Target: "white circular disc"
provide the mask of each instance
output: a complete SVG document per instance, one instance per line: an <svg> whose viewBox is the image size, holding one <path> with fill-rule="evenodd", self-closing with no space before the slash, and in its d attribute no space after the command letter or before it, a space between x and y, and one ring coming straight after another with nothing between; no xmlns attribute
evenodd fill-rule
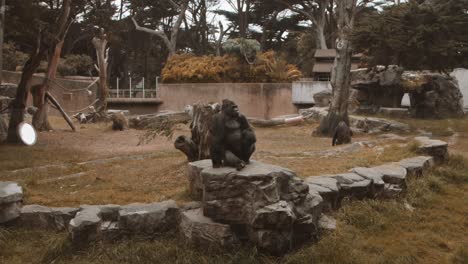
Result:
<svg viewBox="0 0 468 264"><path fill-rule="evenodd" d="M35 144L37 140L37 135L36 131L33 126L25 122L23 122L18 125L18 130L17 130L19 138L20 138L22 142L26 145L31 146Z"/></svg>

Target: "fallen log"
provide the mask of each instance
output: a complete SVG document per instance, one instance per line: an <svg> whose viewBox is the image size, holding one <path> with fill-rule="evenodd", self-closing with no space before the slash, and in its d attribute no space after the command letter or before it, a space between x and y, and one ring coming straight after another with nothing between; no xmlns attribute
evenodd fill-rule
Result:
<svg viewBox="0 0 468 264"><path fill-rule="evenodd" d="M75 133L76 129L71 119L70 118L59 103L58 102L47 90L45 94L45 95L48 100L57 108L71 128Z"/></svg>

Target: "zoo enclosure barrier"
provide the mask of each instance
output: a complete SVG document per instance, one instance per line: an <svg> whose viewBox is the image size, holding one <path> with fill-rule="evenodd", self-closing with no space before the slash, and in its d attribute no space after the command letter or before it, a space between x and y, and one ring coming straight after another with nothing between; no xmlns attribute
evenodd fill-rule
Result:
<svg viewBox="0 0 468 264"><path fill-rule="evenodd" d="M157 98L159 95L159 76L155 76L155 87L145 87L145 78L143 77L137 82L129 76L128 83L123 82L120 78L115 78L115 85L113 89L109 89L109 97L112 98Z"/></svg>

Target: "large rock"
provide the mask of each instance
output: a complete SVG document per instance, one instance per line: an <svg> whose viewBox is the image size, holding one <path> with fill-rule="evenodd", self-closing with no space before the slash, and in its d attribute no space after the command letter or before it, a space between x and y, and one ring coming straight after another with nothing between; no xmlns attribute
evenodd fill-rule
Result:
<svg viewBox="0 0 468 264"><path fill-rule="evenodd" d="M380 195L384 190L385 186L385 183L383 179L384 174L382 173L378 170L371 168L361 167L357 167L350 170L353 172L364 178L372 181L371 195L372 197L376 197Z"/></svg>
<svg viewBox="0 0 468 264"><path fill-rule="evenodd" d="M321 92L314 94L313 97L315 102L315 106L320 107L328 107L330 104L331 103L332 95L331 91L321 91Z"/></svg>
<svg viewBox="0 0 468 264"><path fill-rule="evenodd" d="M192 243L199 246L208 247L216 246L231 247L235 245L239 242L237 236L234 234L229 225L214 222L212 219L204 216L202 208L197 208L182 212L179 229L182 235Z"/></svg>
<svg viewBox="0 0 468 264"><path fill-rule="evenodd" d="M324 201L323 208L326 211L337 210L340 206L341 201L340 190L340 186L337 180L330 175L328 176L316 176L308 177L304 180L309 186L309 190L318 193L322 197Z"/></svg>
<svg viewBox="0 0 468 264"><path fill-rule="evenodd" d="M360 69L352 71L351 80L351 87L360 91L367 96L361 96L361 102L365 104L372 105L379 107L400 107L401 102L404 92L401 86L401 76L403 72L403 69L397 66L389 66L387 67L380 66L370 69Z"/></svg>
<svg viewBox="0 0 468 264"><path fill-rule="evenodd" d="M101 239L101 226L102 220L99 214L100 210L99 206L87 206L77 213L75 217L70 221L69 226L69 233L72 244L76 248L80 248L88 246L91 243L97 240Z"/></svg>
<svg viewBox="0 0 468 264"><path fill-rule="evenodd" d="M434 166L434 158L429 156L419 156L417 157L409 158L401 160L398 164L407 170L408 176L413 176L418 177L423 176L424 172L430 168Z"/></svg>
<svg viewBox="0 0 468 264"><path fill-rule="evenodd" d="M435 162L441 162L445 161L448 157L448 143L440 140L434 140L427 137L416 137L415 139L418 144L419 144L418 148L418 152L422 154L425 154L433 157Z"/></svg>
<svg viewBox="0 0 468 264"><path fill-rule="evenodd" d="M20 222L19 224L23 227L61 231L67 229L69 224L70 220L74 218L79 209L77 208L51 208L39 205L27 205L22 208L21 213Z"/></svg>
<svg viewBox="0 0 468 264"><path fill-rule="evenodd" d="M203 192L203 184L201 175L201 171L212 167L212 161L208 159L206 160L199 161L195 162L192 162L188 164L187 174L189 182L189 193L191 198L195 200L200 201L202 200Z"/></svg>
<svg viewBox="0 0 468 264"><path fill-rule="evenodd" d="M153 234L170 230L175 228L177 225L179 213L179 209L174 200L164 201L165 202L146 204L142 204L138 203L122 206L119 212L119 227L124 232L135 234Z"/></svg>
<svg viewBox="0 0 468 264"><path fill-rule="evenodd" d="M372 195L372 180L366 179L355 173L342 173L332 177L338 181L340 185L340 195L345 197L361 199L369 197Z"/></svg>
<svg viewBox="0 0 468 264"><path fill-rule="evenodd" d="M253 161L240 171L227 167L213 169L208 161L199 161L189 164L190 185L202 190L203 210L204 215L219 223L228 224L237 227L234 231L241 238L246 237L261 249L274 254L279 254L289 250L296 241L301 241L307 237L311 237L317 229L317 222L322 210L323 199L318 193L310 192L309 186L296 176L294 172L280 167ZM281 239L286 241L273 243L274 239Z"/></svg>
<svg viewBox="0 0 468 264"><path fill-rule="evenodd" d="M451 77L435 73L419 72L405 72L402 76L405 90L410 94L411 110L413 116L420 118L440 118L463 117L463 96L459 88L457 81Z"/></svg>
<svg viewBox="0 0 468 264"><path fill-rule="evenodd" d="M14 182L0 182L0 224L8 222L17 218L20 216L23 196L22 188L18 184Z"/></svg>
<svg viewBox="0 0 468 264"><path fill-rule="evenodd" d="M401 187L405 187L406 186L406 182L407 170L403 167L401 166L397 163L389 163L391 164L386 164L378 166L371 168L379 172L383 175L382 178L385 183L397 185Z"/></svg>
<svg viewBox="0 0 468 264"><path fill-rule="evenodd" d="M17 85L12 83L3 83L1 84L0 85L0 96L12 98L15 98L16 96L17 89Z"/></svg>

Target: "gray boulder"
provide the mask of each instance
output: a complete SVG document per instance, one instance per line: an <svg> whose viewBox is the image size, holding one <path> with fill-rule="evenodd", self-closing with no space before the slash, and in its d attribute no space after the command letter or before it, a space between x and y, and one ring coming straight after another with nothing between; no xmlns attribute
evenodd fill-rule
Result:
<svg viewBox="0 0 468 264"><path fill-rule="evenodd" d="M8 222L17 218L20 216L23 196L22 188L18 184L14 182L0 182L0 224Z"/></svg>
<svg viewBox="0 0 468 264"><path fill-rule="evenodd" d="M429 156L420 156L412 158L404 159L399 162L399 165L407 170L408 176L412 176L417 177L423 176L424 172L430 168L434 166L434 158Z"/></svg>
<svg viewBox="0 0 468 264"><path fill-rule="evenodd" d="M146 204L142 204L138 203L122 206L119 212L119 226L122 230L124 232L135 234L153 234L170 230L175 228L177 225L179 213L179 209L174 200L164 201L165 202Z"/></svg>
<svg viewBox="0 0 468 264"><path fill-rule="evenodd" d="M402 79L407 83L406 88L407 92L410 94L411 108L412 115L418 118L441 118L462 117L464 116L463 107L463 96L459 88L457 81L451 77L435 73L419 72L405 72Z"/></svg>
<svg viewBox="0 0 468 264"><path fill-rule="evenodd" d="M328 107L330 104L332 99L332 95L331 91L325 90L327 91L322 91L313 95L314 100L315 102L315 106L320 107Z"/></svg>
<svg viewBox="0 0 468 264"><path fill-rule="evenodd" d="M361 199L368 197L372 195L372 181L364 178L355 173L345 173L341 174L338 174L332 177L336 179L340 185L340 195L344 197L354 198Z"/></svg>
<svg viewBox="0 0 468 264"><path fill-rule="evenodd" d="M403 73L403 68L392 65L387 67L380 66L370 69L363 69L353 70L351 74L351 87L362 92L360 93L367 95L360 100L366 104L381 107L400 107L402 96L403 98L404 92L401 83L401 76Z"/></svg>
<svg viewBox="0 0 468 264"><path fill-rule="evenodd" d="M323 205L323 209L326 211L337 210L340 206L341 199L340 192L340 186L337 180L331 176L316 176L308 177L304 180L309 186L309 190L318 193L322 197L324 202Z"/></svg>
<svg viewBox="0 0 468 264"><path fill-rule="evenodd" d="M39 205L26 205L21 209L20 225L23 227L39 229L53 230L58 231L67 230L70 220L74 218L79 209L77 208L51 208Z"/></svg>
<svg viewBox="0 0 468 264"><path fill-rule="evenodd" d="M274 254L280 254L290 249L293 244L311 237L317 233L318 219L322 211L323 205L323 200L319 193L310 190L308 184L296 176L292 171L276 166L253 161L240 171L227 167L213 169L209 161L200 161L189 164L190 184L196 192L202 194L203 208L203 215L217 222L237 227L233 230L239 238L244 238L249 240L261 249ZM274 243L275 239L287 240Z"/></svg>
<svg viewBox="0 0 468 264"><path fill-rule="evenodd" d="M210 247L214 246L231 247L239 243L237 236L234 234L229 225L214 222L212 219L204 216L202 208L198 208L196 209L192 209L182 212L180 221L179 230L184 237L197 246Z"/></svg>
<svg viewBox="0 0 468 264"><path fill-rule="evenodd" d="M383 176L382 178L385 183L397 185L401 187L405 187L406 185L406 180L407 172L405 168L401 166L397 163L389 163L391 164L386 164L379 166L378 166L371 168L381 173Z"/></svg>
<svg viewBox="0 0 468 264"><path fill-rule="evenodd" d="M439 163L445 161L448 157L448 143L440 140L434 140L427 137L416 137L415 139L418 144L419 144L418 148L418 152L422 154L428 155L433 157L435 162Z"/></svg>
<svg viewBox="0 0 468 264"><path fill-rule="evenodd" d="M200 201L202 200L203 190L203 186L201 174L201 171L212 167L212 163L211 160L207 159L208 160L203 160L189 163L188 165L187 174L189 182L189 193L191 198L195 200Z"/></svg>
<svg viewBox="0 0 468 264"><path fill-rule="evenodd" d="M336 220L333 218L324 214L322 214L319 221L319 229L323 231L335 231L337 226Z"/></svg>
<svg viewBox="0 0 468 264"><path fill-rule="evenodd" d="M78 248L86 247L91 243L97 240L101 239L101 226L102 220L99 216L100 209L99 206L87 206L77 213L75 217L70 221L69 226L69 233L70 237L73 247Z"/></svg>

